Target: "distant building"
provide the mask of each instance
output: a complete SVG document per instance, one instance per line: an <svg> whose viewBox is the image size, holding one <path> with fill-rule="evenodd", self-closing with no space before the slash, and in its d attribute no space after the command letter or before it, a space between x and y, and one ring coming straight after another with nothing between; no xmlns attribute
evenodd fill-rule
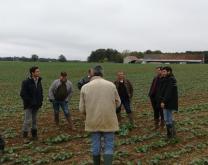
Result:
<svg viewBox="0 0 208 165"><path fill-rule="evenodd" d="M204 55L202 54L188 54L182 53L180 54L145 54L144 56L143 63L164 63L169 64L174 63L179 64L196 63L204 63L205 59L204 60Z"/></svg>
<svg viewBox="0 0 208 165"><path fill-rule="evenodd" d="M135 56L128 56L124 58L123 63L127 64L132 63L142 63L143 61L143 59L139 58L138 58Z"/></svg>

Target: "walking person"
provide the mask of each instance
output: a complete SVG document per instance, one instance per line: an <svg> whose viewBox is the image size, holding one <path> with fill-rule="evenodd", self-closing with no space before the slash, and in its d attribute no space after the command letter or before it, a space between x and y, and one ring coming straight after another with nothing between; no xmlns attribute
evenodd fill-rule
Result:
<svg viewBox="0 0 208 165"><path fill-rule="evenodd" d="M163 110L160 105L158 95L158 91L159 87L162 77L162 67L156 67L155 73L156 71L156 75L153 79L149 92L148 96L149 96L152 106L154 114L154 121L155 129L158 129L159 127L164 128L165 124L164 121L164 117Z"/></svg>
<svg viewBox="0 0 208 165"><path fill-rule="evenodd" d="M55 80L51 85L49 89L49 99L52 104L53 104L54 114L54 120L57 126L59 125L59 111L61 107L63 111L66 119L69 125L70 129L72 129L73 131L74 127L72 121L70 112L69 111L69 105L68 105L70 100L72 96L73 91L72 84L67 78L67 73L65 72L61 72L60 75L59 79Z"/></svg>
<svg viewBox="0 0 208 165"><path fill-rule="evenodd" d="M119 71L117 74L117 80L113 83L115 84L121 100L121 104L117 109L116 111L119 122L121 121L121 109L122 105L123 105L128 116L129 120L129 121L132 125L134 124L132 111L131 108L131 100L133 96L133 87L131 83L126 77L123 71Z"/></svg>
<svg viewBox="0 0 208 165"><path fill-rule="evenodd" d="M118 121L116 114L116 108L121 104L120 99L117 91L115 86L112 82L108 81L103 78L103 70L101 66L95 66L91 71L93 76L90 82L83 86L81 90L80 97L79 110L86 116L85 125L85 131L91 132L92 148L93 159L94 165L100 165L100 161L102 145L102 138L104 138L104 165L112 165L113 157L114 144L114 140L115 132L119 130Z"/></svg>
<svg viewBox="0 0 208 165"><path fill-rule="evenodd" d="M22 129L23 133L23 138L25 138L27 142L28 134L28 133L30 129L30 124L32 123L31 134L32 134L32 138L33 140L37 140L38 139L37 132L37 115L39 108L41 108L43 100L43 91L41 82L42 78L40 76L40 69L36 66L34 66L30 68L29 73L30 71L30 76L25 80L22 83L20 95L23 101L25 113L23 127Z"/></svg>
<svg viewBox="0 0 208 165"><path fill-rule="evenodd" d="M162 110L163 108L165 122L167 129L167 138L173 138L176 136L175 123L173 120L173 113L174 111L178 111L178 95L177 82L175 77L172 71L172 68L167 66L168 67L163 67L162 72L163 77L164 77L161 83L159 91L160 97L160 103Z"/></svg>

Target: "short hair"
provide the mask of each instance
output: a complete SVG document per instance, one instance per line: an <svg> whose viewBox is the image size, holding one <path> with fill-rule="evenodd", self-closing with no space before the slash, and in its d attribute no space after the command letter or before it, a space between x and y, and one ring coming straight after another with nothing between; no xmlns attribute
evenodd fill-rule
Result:
<svg viewBox="0 0 208 165"><path fill-rule="evenodd" d="M98 65L94 67L93 68L93 75L95 76L99 76L103 77L103 73L104 71L102 67L103 66Z"/></svg>
<svg viewBox="0 0 208 165"><path fill-rule="evenodd" d="M172 73L172 68L168 66L166 66L162 68L162 70L166 70L168 72Z"/></svg>
<svg viewBox="0 0 208 165"><path fill-rule="evenodd" d="M158 69L162 70L164 68L161 66L157 66L156 69Z"/></svg>
<svg viewBox="0 0 208 165"><path fill-rule="evenodd" d="M32 66L29 70L29 71L32 76L32 72L33 73L38 69L40 68L36 66Z"/></svg>
<svg viewBox="0 0 208 165"><path fill-rule="evenodd" d="M66 72L62 72L61 71L60 76L65 77L67 77L67 73Z"/></svg>

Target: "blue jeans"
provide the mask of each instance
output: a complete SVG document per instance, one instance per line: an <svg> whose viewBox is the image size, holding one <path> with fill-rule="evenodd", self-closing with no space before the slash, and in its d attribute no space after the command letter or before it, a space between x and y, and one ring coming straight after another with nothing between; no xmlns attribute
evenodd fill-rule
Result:
<svg viewBox="0 0 208 165"><path fill-rule="evenodd" d="M121 96L120 100L121 98L121 105L116 109L116 113L120 113L121 111L121 109L122 105L123 105L127 114L131 113L132 111L131 112L130 100L126 98L122 98Z"/></svg>
<svg viewBox="0 0 208 165"><path fill-rule="evenodd" d="M102 136L104 139L103 138L104 142L104 154L113 155L114 143L114 132L92 132L91 134L92 146L92 150L93 156L96 156L101 155L102 143Z"/></svg>
<svg viewBox="0 0 208 165"><path fill-rule="evenodd" d="M55 114L59 113L60 107L61 107L63 111L65 116L68 117L70 115L69 111L68 102L66 101L53 101L53 105L54 111Z"/></svg>
<svg viewBox="0 0 208 165"><path fill-rule="evenodd" d="M172 125L173 123L173 117L172 113L174 110L165 109L163 110L164 114L164 118L166 125L170 125L168 124Z"/></svg>

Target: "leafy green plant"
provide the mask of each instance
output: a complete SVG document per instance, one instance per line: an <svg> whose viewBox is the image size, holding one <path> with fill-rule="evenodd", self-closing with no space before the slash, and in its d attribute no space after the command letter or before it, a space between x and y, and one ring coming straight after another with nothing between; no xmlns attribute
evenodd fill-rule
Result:
<svg viewBox="0 0 208 165"><path fill-rule="evenodd" d="M69 135L62 134L54 137L49 137L46 141L47 144L52 145L50 144L55 144L59 143L66 142L72 139L73 138Z"/></svg>
<svg viewBox="0 0 208 165"><path fill-rule="evenodd" d="M69 159L73 157L73 153L69 152L62 152L60 153L54 154L53 153L51 157L53 161L63 161L67 159Z"/></svg>

